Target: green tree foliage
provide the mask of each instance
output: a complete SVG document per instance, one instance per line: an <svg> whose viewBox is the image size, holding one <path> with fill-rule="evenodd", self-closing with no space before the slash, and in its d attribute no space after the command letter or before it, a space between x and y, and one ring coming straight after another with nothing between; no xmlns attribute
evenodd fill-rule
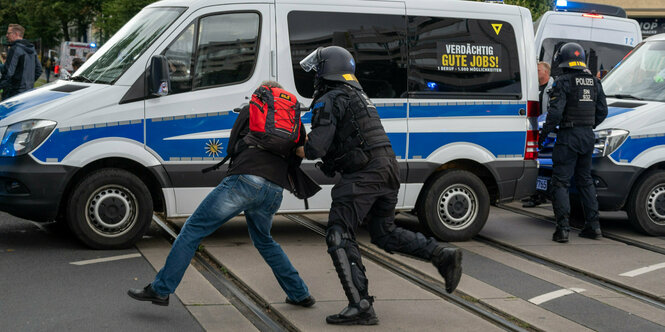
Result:
<svg viewBox="0 0 665 332"><path fill-rule="evenodd" d="M530 9L533 21L535 21L544 13L552 8L553 0L504 0L504 3L507 4L520 6ZM485 1L483 0L475 0L478 1Z"/></svg>
<svg viewBox="0 0 665 332"><path fill-rule="evenodd" d="M105 0L103 2L98 24L101 28L103 32L103 39L106 40L118 30L145 6L156 1L157 0Z"/></svg>

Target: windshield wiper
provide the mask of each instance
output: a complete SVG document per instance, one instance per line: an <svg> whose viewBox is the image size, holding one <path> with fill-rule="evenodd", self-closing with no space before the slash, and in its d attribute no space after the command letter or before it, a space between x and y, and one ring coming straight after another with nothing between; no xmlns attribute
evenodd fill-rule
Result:
<svg viewBox="0 0 665 332"><path fill-rule="evenodd" d="M628 94L615 94L613 95L607 95L606 97L616 98L621 99L630 99L641 100L645 100L642 98L638 97Z"/></svg>
<svg viewBox="0 0 665 332"><path fill-rule="evenodd" d="M92 80L82 75L78 75L76 76L72 76L70 79L73 81L81 82L94 83Z"/></svg>

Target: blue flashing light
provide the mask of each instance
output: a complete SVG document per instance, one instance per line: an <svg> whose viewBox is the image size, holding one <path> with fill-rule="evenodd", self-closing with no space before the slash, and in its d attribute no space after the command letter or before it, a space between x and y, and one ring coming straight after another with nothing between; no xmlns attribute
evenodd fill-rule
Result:
<svg viewBox="0 0 665 332"><path fill-rule="evenodd" d="M97 44L93 42L88 45L92 48L96 48L97 46Z"/></svg>
<svg viewBox="0 0 665 332"><path fill-rule="evenodd" d="M566 7L568 5L568 1L566 0L556 0L556 7Z"/></svg>
<svg viewBox="0 0 665 332"><path fill-rule="evenodd" d="M438 86L438 84L434 82L427 82L427 87L431 90L433 91L437 90Z"/></svg>

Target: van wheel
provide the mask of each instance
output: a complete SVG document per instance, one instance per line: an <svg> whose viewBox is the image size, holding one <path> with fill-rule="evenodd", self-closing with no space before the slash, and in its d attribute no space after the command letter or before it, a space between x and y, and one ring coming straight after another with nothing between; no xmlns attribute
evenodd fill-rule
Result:
<svg viewBox="0 0 665 332"><path fill-rule="evenodd" d="M95 249L113 249L128 248L137 242L145 233L151 224L153 205L152 198L146 185L136 176L124 170L118 169L102 169L89 174L74 187L67 206L66 218L69 227L82 242Z"/></svg>
<svg viewBox="0 0 665 332"><path fill-rule="evenodd" d="M655 170L648 173L637 182L629 198L627 205L627 212L629 220L636 229L650 235L660 236L665 234L665 171L659 170Z"/></svg>
<svg viewBox="0 0 665 332"><path fill-rule="evenodd" d="M418 208L418 215L421 223L437 237L444 241L465 241L477 235L487 221L489 210L489 194L483 182L475 175L467 171L459 170L441 172L424 190L422 197L423 201Z"/></svg>

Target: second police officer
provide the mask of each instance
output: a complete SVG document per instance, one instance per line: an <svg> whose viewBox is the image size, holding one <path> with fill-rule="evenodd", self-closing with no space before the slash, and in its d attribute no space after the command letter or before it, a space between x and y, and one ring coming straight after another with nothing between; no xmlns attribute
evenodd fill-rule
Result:
<svg viewBox="0 0 665 332"><path fill-rule="evenodd" d="M462 271L462 254L459 249L445 248L434 239L396 226L394 222L398 191L400 187L398 163L377 111L355 77L355 62L352 56L346 49L336 46L317 49L300 62L305 71L316 70L312 106L312 130L304 147L298 148L297 154L308 159L322 158L321 170L329 177L341 172L341 177L331 191L332 201L326 234L328 250L349 303L339 314L331 315L326 318L327 324L348 324L371 325L379 323L373 308L374 298L368 293L368 282L355 235L356 229L363 220L367 220L372 243L390 253L396 252L431 261L445 280L447 292L452 292L458 285Z"/></svg>
<svg viewBox="0 0 665 332"><path fill-rule="evenodd" d="M601 235L599 222L598 205L594 183L590 173L595 140L593 129L607 117L607 107L606 98L599 80L592 75L587 69L584 50L578 43L567 43L561 47L558 55L559 65L563 70L563 74L557 77L554 83L546 120L539 137L540 147L549 133L559 127L552 156L553 168L551 183L551 190L554 212L557 224L552 240L561 243L568 242L570 205L568 189L573 176L581 201L584 212L585 225L579 236L597 240Z"/></svg>

